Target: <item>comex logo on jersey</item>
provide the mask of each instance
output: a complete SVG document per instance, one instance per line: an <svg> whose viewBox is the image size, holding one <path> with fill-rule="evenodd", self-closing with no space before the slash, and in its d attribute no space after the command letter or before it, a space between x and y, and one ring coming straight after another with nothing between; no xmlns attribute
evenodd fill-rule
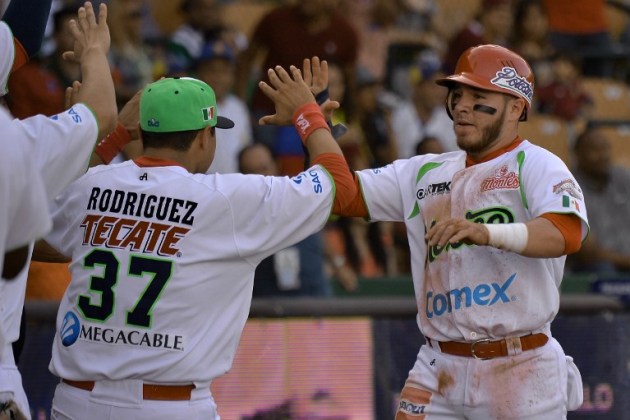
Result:
<svg viewBox="0 0 630 420"><path fill-rule="evenodd" d="M82 324L77 316L74 312L68 311L64 317L60 331L60 336L62 343L65 347L71 346L79 340L116 345L121 344L138 347L157 348L168 350L184 351L184 337L179 335L133 330L110 328Z"/></svg>
<svg viewBox="0 0 630 420"><path fill-rule="evenodd" d="M492 306L499 302L504 303L508 303L512 301L507 292L512 283L516 277L516 273L513 273L502 285L496 282L479 284L473 289L467 286L457 289L453 289L444 293L439 293L435 294L431 291L427 292L426 297L426 314L427 318L438 317L446 313L451 313L455 310L459 310L465 308L469 308L474 305L479 306Z"/></svg>

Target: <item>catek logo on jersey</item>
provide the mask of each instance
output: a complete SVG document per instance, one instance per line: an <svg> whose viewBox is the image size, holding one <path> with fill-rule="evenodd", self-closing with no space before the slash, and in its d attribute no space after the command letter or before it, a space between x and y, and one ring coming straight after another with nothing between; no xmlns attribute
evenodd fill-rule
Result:
<svg viewBox="0 0 630 420"><path fill-rule="evenodd" d="M427 318L438 317L446 313L451 313L455 310L469 308L474 305L483 306L492 306L499 302L504 303L510 303L513 299L506 293L516 277L516 273L513 273L502 285L496 282L479 284L473 289L467 286L457 289L453 289L444 293L439 293L435 294L431 291L427 292L426 297L426 314Z"/></svg>
<svg viewBox="0 0 630 420"><path fill-rule="evenodd" d="M421 200L429 196L446 194L450 194L451 190L451 181L446 182L442 182L428 185L428 187L419 189L416 193L417 199Z"/></svg>

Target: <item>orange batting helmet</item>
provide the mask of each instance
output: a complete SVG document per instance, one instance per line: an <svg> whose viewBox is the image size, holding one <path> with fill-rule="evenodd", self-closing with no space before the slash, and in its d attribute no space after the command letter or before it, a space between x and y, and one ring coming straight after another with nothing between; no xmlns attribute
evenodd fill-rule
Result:
<svg viewBox="0 0 630 420"><path fill-rule="evenodd" d="M501 46L488 44L469 48L459 57L454 74L437 80L437 84L451 88L455 83L459 83L485 90L503 93L525 99L526 105L520 120L524 122L527 118L527 113L532 102L534 87L534 76L531 67L521 56L510 50ZM450 110L446 107L450 116Z"/></svg>

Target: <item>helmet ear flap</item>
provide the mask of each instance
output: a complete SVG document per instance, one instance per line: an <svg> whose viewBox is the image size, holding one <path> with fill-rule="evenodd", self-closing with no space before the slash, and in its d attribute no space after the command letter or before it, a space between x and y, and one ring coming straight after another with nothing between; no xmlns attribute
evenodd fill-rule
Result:
<svg viewBox="0 0 630 420"><path fill-rule="evenodd" d="M449 87L448 90L447 96L445 102L445 107L447 114L452 121L453 119L452 110L454 107L452 103L453 101L452 97L453 93L453 87Z"/></svg>

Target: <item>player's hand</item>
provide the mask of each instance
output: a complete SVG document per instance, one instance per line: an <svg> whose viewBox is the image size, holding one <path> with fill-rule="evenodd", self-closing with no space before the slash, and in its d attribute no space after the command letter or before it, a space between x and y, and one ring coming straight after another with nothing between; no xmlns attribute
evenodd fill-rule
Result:
<svg viewBox="0 0 630 420"><path fill-rule="evenodd" d="M321 61L316 55L311 59L307 58L303 60L303 67L302 71L304 80L309 87L313 95L316 96L328 88L328 65L326 60Z"/></svg>
<svg viewBox="0 0 630 420"><path fill-rule="evenodd" d="M259 82L259 86L265 95L274 102L275 108L275 114L262 117L258 123L262 125L288 125L292 124L292 117L294 112L300 107L308 103L315 103L315 99L309 87L305 82L299 69L294 66L289 66L290 75L282 66L277 66L273 69L268 69L268 75L271 86L263 81Z"/></svg>
<svg viewBox="0 0 630 420"><path fill-rule="evenodd" d="M489 240L489 233L486 227L482 224L476 223L463 219L452 219L443 220L438 222L429 229L425 236L429 246L436 246L443 247L450 243L451 245L459 242L463 242L467 244L487 245Z"/></svg>
<svg viewBox="0 0 630 420"><path fill-rule="evenodd" d="M65 91L65 95L64 102L65 109L69 109L79 101L77 100L81 87L81 83L78 81L74 81L71 86L67 87Z"/></svg>
<svg viewBox="0 0 630 420"><path fill-rule="evenodd" d="M98 19L90 2L85 2L83 6L79 8L77 20L70 20L70 29L74 39L74 47L73 51L67 51L62 54L64 59L76 62L81 62L87 56L87 52L94 49L100 49L104 54L109 51L111 40L108 26L106 21L107 17L107 7L104 3L100 3Z"/></svg>
<svg viewBox="0 0 630 420"><path fill-rule="evenodd" d="M138 139L139 137L138 127L139 123L139 104L142 91L141 89L140 91L136 92L132 98L123 106L118 115L118 122L124 126L130 134L132 139Z"/></svg>

